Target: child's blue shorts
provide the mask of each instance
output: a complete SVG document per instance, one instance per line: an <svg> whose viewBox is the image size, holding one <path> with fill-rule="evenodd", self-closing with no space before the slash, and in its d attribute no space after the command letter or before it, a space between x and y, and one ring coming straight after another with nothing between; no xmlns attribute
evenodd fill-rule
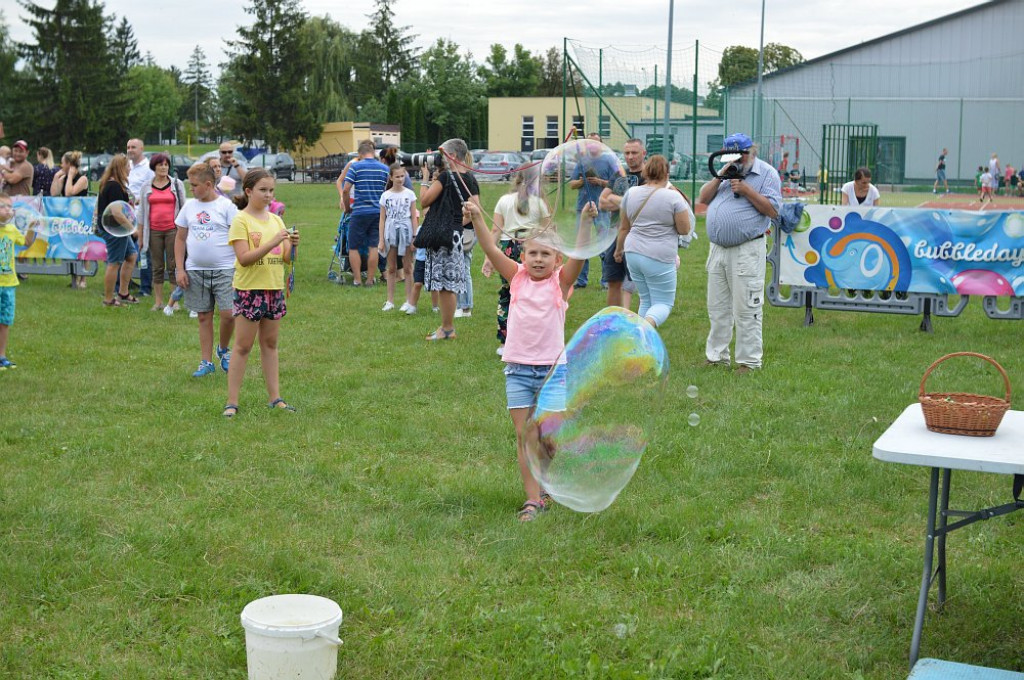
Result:
<svg viewBox="0 0 1024 680"><path fill-rule="evenodd" d="M15 295L16 287L12 286L0 287L0 325L12 326L15 316Z"/></svg>
<svg viewBox="0 0 1024 680"><path fill-rule="evenodd" d="M564 411L566 400L566 364L559 364L555 369L551 380L542 394L540 392L551 369L551 365L529 365L510 362L506 364L504 371L506 379L506 392L508 408L530 408L536 405L538 409L546 411Z"/></svg>

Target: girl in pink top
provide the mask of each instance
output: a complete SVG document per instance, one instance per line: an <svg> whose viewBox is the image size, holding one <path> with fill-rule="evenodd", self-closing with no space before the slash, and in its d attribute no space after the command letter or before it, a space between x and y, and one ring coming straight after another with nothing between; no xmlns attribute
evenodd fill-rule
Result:
<svg viewBox="0 0 1024 680"><path fill-rule="evenodd" d="M526 240L522 245L522 265L507 257L498 246L485 225L480 208L471 202L464 204L464 219L471 219L479 242L494 269L510 283L511 299L509 310L506 341L502 358L505 363L506 389L509 412L516 430L518 465L527 499L517 513L519 521L525 522L535 519L538 513L546 509L550 500L531 473L526 457L525 440L525 426L535 406L538 392L553 368L564 377L564 330L567 301L583 264L582 260L567 258L563 264L563 254L542 236ZM592 220L598 213L592 202L583 214Z"/></svg>

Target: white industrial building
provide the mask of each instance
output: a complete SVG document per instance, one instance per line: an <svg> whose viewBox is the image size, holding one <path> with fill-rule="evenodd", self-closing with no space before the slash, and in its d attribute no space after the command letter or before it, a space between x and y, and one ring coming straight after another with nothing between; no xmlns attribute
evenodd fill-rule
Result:
<svg viewBox="0 0 1024 680"><path fill-rule="evenodd" d="M1024 166L1024 0L994 0L829 54L762 78L762 157L777 163L783 151L789 151L791 164L798 145L800 162L809 178L818 171L823 151L823 126L827 124L877 124L877 149L874 158L876 183L932 183L940 149L948 147L947 178L973 182L977 167L987 162L992 152L998 153L1002 165ZM723 114L727 132L754 131L756 81L729 88Z"/></svg>

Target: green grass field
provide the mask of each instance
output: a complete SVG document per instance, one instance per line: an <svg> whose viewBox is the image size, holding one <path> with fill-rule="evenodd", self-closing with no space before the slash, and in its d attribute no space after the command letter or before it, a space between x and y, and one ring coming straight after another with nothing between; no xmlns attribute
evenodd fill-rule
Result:
<svg viewBox="0 0 1024 680"><path fill-rule="evenodd" d="M1000 360L1019 391L1024 364L1019 324L987 320L976 300L959 319L936 318L934 334L921 333L916 317L823 312L805 329L802 310L765 307L765 369L746 376L703 367L706 237L682 254L677 306L662 332L673 365L662 403L621 403L623 422L657 411L651 445L633 480L612 507L592 516L558 508L523 526L513 518L522 498L494 333L497 281L480 276L481 252L474 256L474 316L457 320L458 340L428 344L422 338L439 323L422 300L418 316L380 313L385 291L339 287L325 280L339 213L332 185L280 184L288 221L302 226L295 289L281 333L281 383L297 414L269 412L255 350L237 418L225 421L226 374L191 379L199 357L195 321L134 308L103 309L97 279L83 292L69 290L66 278L33 276L20 287L9 353L19 366L0 375L4 416L0 444L0 677L72 679L143 678L246 678L245 645L238 614L253 599L276 593L316 593L343 607L339 678L589 678L882 679L904 678L921 569L928 470L874 461L871 444L916 396L921 375L934 359L957 350L979 351ZM1024 671L1020 631L1024 608L1020 517L1010 515L955 533L949 540L949 601L926 621L922 655ZM1003 476L956 472L953 506L975 508L1008 501L1011 479ZM932 376L932 389L1001 393L995 371L964 361ZM603 307L604 293L594 284L572 296L567 333ZM490 210L505 185L484 185L484 205ZM701 414L699 427L686 425L690 412Z"/></svg>

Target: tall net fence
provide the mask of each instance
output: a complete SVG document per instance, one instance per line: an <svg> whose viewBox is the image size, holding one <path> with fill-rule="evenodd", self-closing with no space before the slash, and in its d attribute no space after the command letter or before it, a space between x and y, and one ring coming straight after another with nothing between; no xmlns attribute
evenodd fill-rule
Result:
<svg viewBox="0 0 1024 680"><path fill-rule="evenodd" d="M848 169L831 167L821 159L827 151L826 128L833 125L877 125L877 140L872 169L874 183L894 185L931 184L935 179L938 154L947 148L946 175L951 183L963 186L973 185L978 166L986 165L993 152L998 154L1002 167L1024 161L1024 70L1019 67L1020 55L1012 60L993 45L992 54L951 58L930 42L909 42L913 35L896 39L897 44L837 54L834 61L816 61L763 77L759 132L756 83L745 83L725 90L721 107L727 130L750 130L761 145L761 157L779 168L787 151L790 166L798 161L809 181L817 182L825 170L832 181Z"/></svg>
<svg viewBox="0 0 1024 680"><path fill-rule="evenodd" d="M638 138L645 142L649 153L663 153L669 158L673 180L697 182L708 178L707 154L722 147L723 129L717 97L710 84L715 80L722 50L696 42L672 49L670 66L667 49L647 46L592 47L572 39L566 39L565 118L581 134L598 132L611 148L619 150L628 138ZM668 116L668 138L665 144L666 102L666 76L671 68Z"/></svg>

